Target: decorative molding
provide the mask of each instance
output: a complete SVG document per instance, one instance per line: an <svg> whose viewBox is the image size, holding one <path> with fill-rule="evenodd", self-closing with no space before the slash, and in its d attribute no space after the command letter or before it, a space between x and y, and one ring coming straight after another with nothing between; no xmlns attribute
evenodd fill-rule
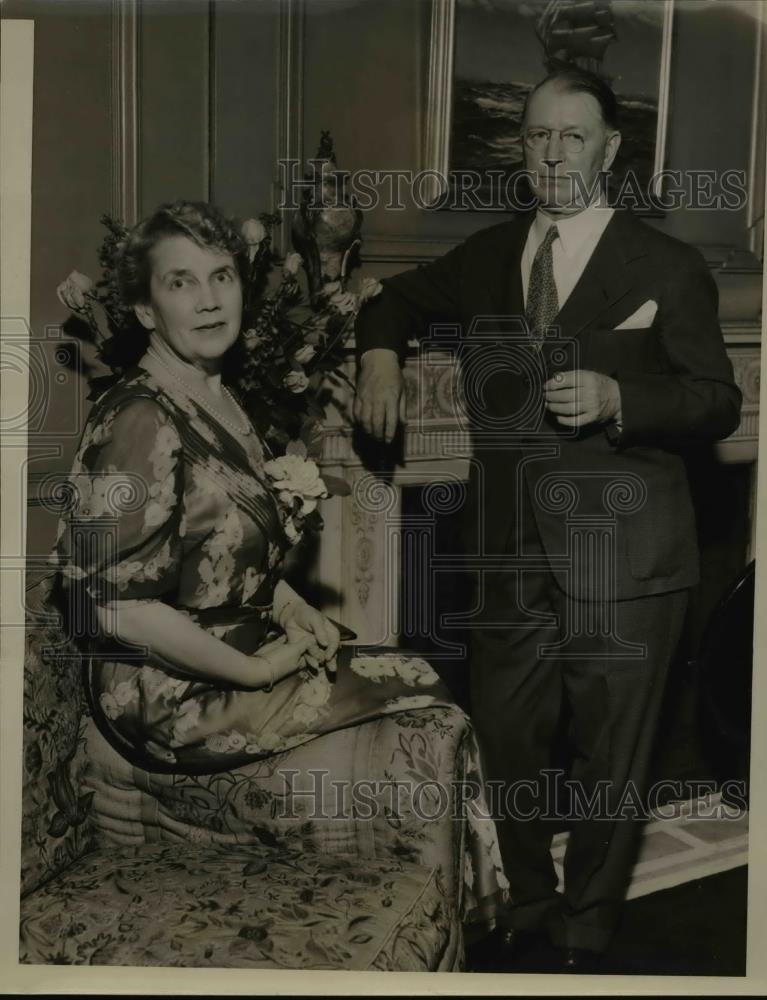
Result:
<svg viewBox="0 0 767 1000"><path fill-rule="evenodd" d="M666 0L664 7L663 30L662 34L659 84L658 97L658 114L656 132L655 161L653 168L653 174L656 178L665 168L666 139L669 114L670 79L671 67L671 51L673 31L673 21L674 5L673 0ZM659 198L662 193L662 181L655 181L653 194Z"/></svg>
<svg viewBox="0 0 767 1000"><path fill-rule="evenodd" d="M762 328L761 320L747 320L743 321L729 320L721 323L724 341L728 349L740 345L752 345L759 346L761 342Z"/></svg>
<svg viewBox="0 0 767 1000"><path fill-rule="evenodd" d="M278 99L275 125L277 161L295 160L303 164L303 109L305 0L280 0L279 31L277 67L277 89ZM284 255L288 250L290 226L288 217L284 213L283 223L275 233L276 250ZM271 212L275 212L282 199L282 184L278 173L273 183Z"/></svg>
<svg viewBox="0 0 767 1000"><path fill-rule="evenodd" d="M428 188L427 200L434 204L444 192L449 168L450 132L452 113L452 86L454 47L455 0L433 0L429 46L430 53L427 108L422 160L423 168L434 173Z"/></svg>
<svg viewBox="0 0 767 1000"><path fill-rule="evenodd" d="M370 596L371 586L375 580L374 568L376 564L375 557L376 551L375 544L376 530L378 525L379 515L363 509L355 502L351 505L350 518L355 534L354 547L354 584L359 605L363 609L367 606Z"/></svg>
<svg viewBox="0 0 767 1000"><path fill-rule="evenodd" d="M743 394L744 413L747 408L758 415L758 410L760 402L760 375L761 355L759 351L749 350L743 350L731 354L736 383Z"/></svg>
<svg viewBox="0 0 767 1000"><path fill-rule="evenodd" d="M112 0L112 114L113 128L112 157L113 213L128 225L138 223L140 213L139 132L140 99L139 82L140 51L139 38L139 0Z"/></svg>

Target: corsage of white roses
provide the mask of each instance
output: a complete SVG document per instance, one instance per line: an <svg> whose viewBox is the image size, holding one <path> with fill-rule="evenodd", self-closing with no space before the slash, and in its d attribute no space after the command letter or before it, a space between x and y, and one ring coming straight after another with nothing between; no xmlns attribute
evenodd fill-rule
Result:
<svg viewBox="0 0 767 1000"><path fill-rule="evenodd" d="M329 492L321 476L317 463L298 454L287 454L265 463L264 470L269 477L282 509L284 531L291 543L296 543L300 538L305 526L307 517L316 511L318 500L329 496Z"/></svg>

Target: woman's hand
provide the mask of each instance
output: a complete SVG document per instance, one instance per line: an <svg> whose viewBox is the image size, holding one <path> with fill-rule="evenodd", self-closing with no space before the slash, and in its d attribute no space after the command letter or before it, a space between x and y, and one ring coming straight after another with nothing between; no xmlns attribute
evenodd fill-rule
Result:
<svg viewBox="0 0 767 1000"><path fill-rule="evenodd" d="M306 651L306 659L309 664L315 667L322 663L330 670L335 670L335 658L340 640L340 633L334 624L317 609L301 599L287 605L280 617L280 624L284 628L289 642L299 642L308 636L311 642Z"/></svg>
<svg viewBox="0 0 767 1000"><path fill-rule="evenodd" d="M268 675L264 679L264 686L271 688L272 684L290 675L307 664L307 652L315 643L314 636L306 632L295 638L284 636L263 645L253 655L253 659L265 661Z"/></svg>

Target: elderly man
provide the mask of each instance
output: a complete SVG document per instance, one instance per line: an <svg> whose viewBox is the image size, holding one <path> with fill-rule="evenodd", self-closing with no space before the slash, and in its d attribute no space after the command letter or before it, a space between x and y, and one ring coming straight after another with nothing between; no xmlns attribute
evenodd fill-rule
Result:
<svg viewBox="0 0 767 1000"><path fill-rule="evenodd" d="M695 523L680 446L725 438L739 425L740 397L717 322L717 289L699 252L608 205L600 183L620 147L616 97L602 79L576 69L553 74L533 89L522 124L526 162L538 209L476 234L434 263L393 277L359 317L357 332L359 374L355 416L369 434L389 442L395 431L403 383L400 366L409 337L425 337L432 323L460 323L460 347L473 442L466 539L468 557L506 556L504 565L477 571L477 608L471 629L471 710L483 748L493 800L503 808L498 833L512 897L499 938L512 966L529 942L550 938L565 972L594 969L607 946L628 884L637 840L637 796L644 795L666 674L677 644L691 587L698 575ZM560 894L550 854L554 815L568 813L562 801L552 810L552 751L562 715L568 722L573 755L564 892Z"/></svg>

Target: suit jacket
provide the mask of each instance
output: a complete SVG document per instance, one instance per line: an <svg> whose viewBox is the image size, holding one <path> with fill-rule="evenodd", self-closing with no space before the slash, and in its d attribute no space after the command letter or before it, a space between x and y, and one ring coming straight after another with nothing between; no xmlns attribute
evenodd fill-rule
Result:
<svg viewBox="0 0 767 1000"><path fill-rule="evenodd" d="M682 451L686 446L725 438L739 426L741 400L717 319L718 290L699 251L640 222L628 212L615 211L581 277L554 322L557 332L533 351L525 323L520 261L534 212L477 233L435 262L384 280L384 289L358 316L357 357L372 347L388 347L404 356L409 338L429 336L434 324L458 324L458 336L452 339L462 364L463 416L471 430L473 443L466 538L487 553L513 550L522 504L529 500L545 550L560 585L574 597L627 599L684 588L698 581L698 558L694 516ZM622 402L622 428L598 423L574 432L557 424L544 408L540 384L556 370L591 369L618 379ZM601 570L586 553L588 535L610 535L611 567ZM658 304L654 320L645 328L615 329L649 299Z"/></svg>

